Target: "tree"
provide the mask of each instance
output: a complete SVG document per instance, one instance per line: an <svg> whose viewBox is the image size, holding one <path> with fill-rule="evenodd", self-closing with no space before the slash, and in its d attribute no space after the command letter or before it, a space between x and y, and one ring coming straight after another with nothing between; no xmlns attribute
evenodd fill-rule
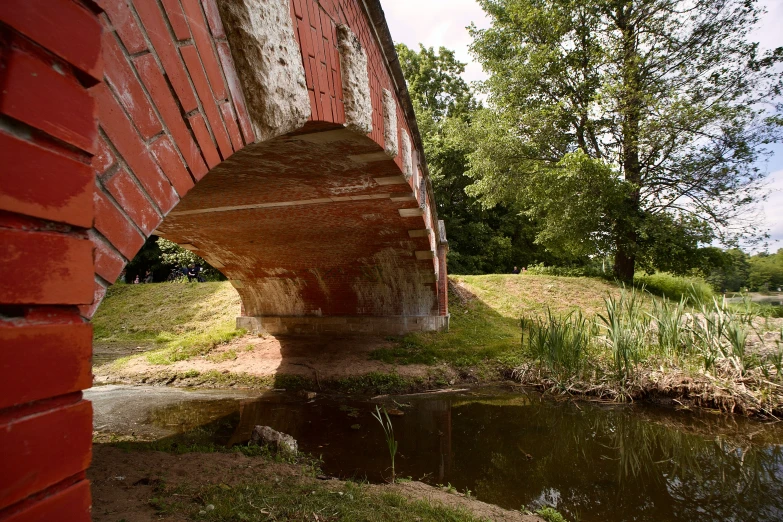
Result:
<svg viewBox="0 0 783 522"><path fill-rule="evenodd" d="M551 257L546 254L540 246L534 244L535 231L531 222L510 204L500 204L490 209L483 207L476 197L466 194L465 189L473 180L464 174L468 167L467 156L474 149L471 144L459 138L462 127L468 124L479 106L466 82L461 77L466 65L456 60L452 51L442 47L437 51L421 46L417 52L399 43L396 48L414 107L427 159L440 217L446 222L450 247L449 268L452 273L478 273L507 272L515 265L522 266L538 262L551 262Z"/></svg>
<svg viewBox="0 0 783 522"><path fill-rule="evenodd" d="M779 249L775 254L762 253L752 256L749 261L750 267L749 271L748 284L751 289L759 291L775 290L783 286L783 249Z"/></svg>
<svg viewBox="0 0 783 522"><path fill-rule="evenodd" d="M747 34L762 13L753 0L701 0L695 3L673 0L477 0L493 22L489 29L470 28L474 38L471 50L491 77L484 83L490 107L477 113L462 140L475 145L469 156L472 193L487 207L513 201L542 226L535 240L558 255L614 255L616 277L631 281L638 263L659 268L676 252L681 265L691 261L699 246L716 238L727 244L760 234L754 223L746 219L749 206L760 198L763 174L755 164L767 144L781 140L783 106L779 103L783 82L775 67L783 60L783 47L760 56L757 45L747 41Z"/></svg>
<svg viewBox="0 0 783 522"><path fill-rule="evenodd" d="M740 249L731 249L716 255L716 261L705 280L717 291L722 291L739 292L748 287L749 283L750 267L749 256Z"/></svg>

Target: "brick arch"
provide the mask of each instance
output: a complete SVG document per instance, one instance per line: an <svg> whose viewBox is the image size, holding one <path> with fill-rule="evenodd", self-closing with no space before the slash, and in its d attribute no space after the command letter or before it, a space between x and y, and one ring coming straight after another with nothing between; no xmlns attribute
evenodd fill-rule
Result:
<svg viewBox="0 0 783 522"><path fill-rule="evenodd" d="M447 326L445 227L438 221L414 115L378 0L8 0L0 3L0 360L0 446L4 471L0 475L0 520L89 520L90 493L84 472L90 459L92 413L80 391L91 386L92 329L88 321L112 281L154 231L195 249L227 274L244 299L244 326L280 331L330 330L336 323L352 331L404 331ZM253 10L260 5L273 6L276 25L263 25L269 14ZM293 53L270 60L267 45L283 42L279 51ZM252 235L264 231L264 242L251 248ZM299 254L285 260L285 246Z"/></svg>
<svg viewBox="0 0 783 522"><path fill-rule="evenodd" d="M99 153L94 159L97 176L95 228L88 233L97 247L95 298L82 312L89 318L110 284L153 231L201 254L231 279L243 301L242 327L274 333L306 332L320 329L401 333L414 329L441 329L445 324L437 289L437 227L431 209L417 149L409 143L411 133L379 43L370 33L370 21L357 2L278 1L260 5L242 0L164 2L161 9L153 3L102 0L104 83L93 88L100 130ZM282 65L263 58L269 46L286 47ZM288 31L270 35L288 22ZM274 18L274 30L262 24Z"/></svg>

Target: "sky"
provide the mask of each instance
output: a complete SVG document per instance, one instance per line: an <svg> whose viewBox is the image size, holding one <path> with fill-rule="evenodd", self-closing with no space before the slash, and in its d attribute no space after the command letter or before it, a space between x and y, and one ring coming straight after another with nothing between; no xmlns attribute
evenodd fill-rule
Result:
<svg viewBox="0 0 783 522"><path fill-rule="evenodd" d="M455 51L456 58L467 64L463 78L468 81L479 81L487 77L480 65L470 56L468 48L472 40L467 28L472 23L481 28L489 27L489 21L475 0L381 0L391 34L395 41L418 50L418 43L437 48L443 46ZM770 159L759 166L770 174L767 179L769 194L768 198L759 208L770 237L766 247L769 252L774 252L779 248L783 248L783 144L777 144ZM763 50L783 46L783 0L762 0L758 3L766 8L767 12L751 36Z"/></svg>

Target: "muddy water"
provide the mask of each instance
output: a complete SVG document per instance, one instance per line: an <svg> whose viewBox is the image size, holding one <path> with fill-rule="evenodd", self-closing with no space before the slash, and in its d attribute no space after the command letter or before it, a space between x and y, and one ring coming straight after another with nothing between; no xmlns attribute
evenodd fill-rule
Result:
<svg viewBox="0 0 783 522"><path fill-rule="evenodd" d="M392 419L398 444L397 475L471 491L479 499L511 509L532 509L551 504L569 518L584 521L783 521L783 426L708 413L678 412L643 406L613 406L544 400L538 394L498 389L481 389L458 393L399 397L360 401L343 397L318 395L312 401L294 394L270 393L260 396L239 392L190 392L165 388L101 387L87 392L95 403L97 430L118 432L132 428L139 436L211 440L228 445L245 443L254 425L263 424L295 436L302 451L322 456L324 472L337 476L382 480L389 477L389 457L381 428L369 413L380 403L405 413Z"/></svg>

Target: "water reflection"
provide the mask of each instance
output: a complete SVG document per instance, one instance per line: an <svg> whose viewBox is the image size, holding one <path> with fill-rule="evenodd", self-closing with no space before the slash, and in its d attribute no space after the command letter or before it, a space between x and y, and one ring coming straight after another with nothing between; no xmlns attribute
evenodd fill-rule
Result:
<svg viewBox="0 0 783 522"><path fill-rule="evenodd" d="M549 504L570 517L585 521L770 521L783 519L783 428L709 413L672 412L638 406L609 407L580 403L555 403L531 394L486 391L467 394L396 398L404 407L405 416L392 418L399 443L397 473L434 484L450 484L462 491L469 488L479 499L513 509ZM234 444L246 442L255 424L266 424L296 437L303 451L323 456L325 472L340 476L381 480L388 475L388 456L380 427L370 416L374 403L322 397L307 401L283 394L269 398L232 401L208 407L202 404L170 406L152 412L149 421L171 425L187 418L188 429L197 428L223 443ZM198 420L189 414L200 410ZM212 415L212 423L201 422Z"/></svg>

